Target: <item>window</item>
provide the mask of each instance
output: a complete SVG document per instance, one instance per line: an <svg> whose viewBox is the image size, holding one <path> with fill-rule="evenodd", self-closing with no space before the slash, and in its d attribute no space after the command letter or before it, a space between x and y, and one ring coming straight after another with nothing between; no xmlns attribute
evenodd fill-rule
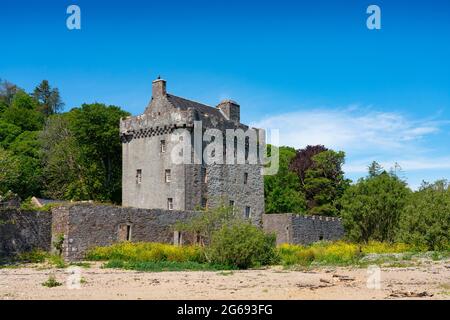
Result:
<svg viewBox="0 0 450 320"><path fill-rule="evenodd" d="M207 208L208 202L207 204L207 199L206 198L202 198L201 203L202 208Z"/></svg>
<svg viewBox="0 0 450 320"><path fill-rule="evenodd" d="M183 236L182 232L178 231L174 231L174 245L177 246L181 246L183 243Z"/></svg>
<svg viewBox="0 0 450 320"><path fill-rule="evenodd" d="M167 201L167 209L169 210L173 210L173 198L168 198Z"/></svg>
<svg viewBox="0 0 450 320"><path fill-rule="evenodd" d="M160 143L160 151L161 153L165 153L166 151L166 142L165 140L161 140Z"/></svg>
<svg viewBox="0 0 450 320"><path fill-rule="evenodd" d="M206 183L207 183L208 180L207 171L205 167L202 167L202 174L203 182Z"/></svg>
<svg viewBox="0 0 450 320"><path fill-rule="evenodd" d="M121 224L123 225L119 225L119 229L118 240L121 241L131 241L131 225L129 224Z"/></svg>
<svg viewBox="0 0 450 320"><path fill-rule="evenodd" d="M244 174L244 184L247 184L248 180L248 174L246 171Z"/></svg>
<svg viewBox="0 0 450 320"><path fill-rule="evenodd" d="M232 212L234 215L235 211L235 204L234 200L230 200L229 202L229 206L232 208Z"/></svg>
<svg viewBox="0 0 450 320"><path fill-rule="evenodd" d="M136 174L136 184L141 184L142 182L142 171L141 169L137 169Z"/></svg>
<svg viewBox="0 0 450 320"><path fill-rule="evenodd" d="M166 169L165 172L165 182L167 183L171 182L171 171L170 169Z"/></svg>
<svg viewBox="0 0 450 320"><path fill-rule="evenodd" d="M247 206L245 208L245 218L249 219L250 217L251 219L251 207Z"/></svg>

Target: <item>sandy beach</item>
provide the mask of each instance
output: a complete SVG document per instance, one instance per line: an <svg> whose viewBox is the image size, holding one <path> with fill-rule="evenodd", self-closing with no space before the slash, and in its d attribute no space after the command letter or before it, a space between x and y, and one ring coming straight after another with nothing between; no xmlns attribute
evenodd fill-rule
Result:
<svg viewBox="0 0 450 320"><path fill-rule="evenodd" d="M225 272L203 271L163 272L142 272L101 268L102 263L94 263L88 268L80 268L81 286L77 289L67 287L67 280L70 274L67 269L55 269L37 265L14 268L0 268L0 300L27 299L175 299L179 300L200 299L374 299L450 299L450 261L433 261L429 260L417 266L405 267L381 268L379 288L366 284L371 274L366 268L334 267L323 267L299 271L286 270L281 267L273 267L266 269ZM62 285L57 287L49 288L42 285L52 274Z"/></svg>

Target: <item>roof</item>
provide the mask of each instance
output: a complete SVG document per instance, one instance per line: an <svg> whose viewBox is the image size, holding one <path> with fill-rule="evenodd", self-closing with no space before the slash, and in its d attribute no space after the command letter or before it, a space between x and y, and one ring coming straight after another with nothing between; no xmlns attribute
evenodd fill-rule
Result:
<svg viewBox="0 0 450 320"><path fill-rule="evenodd" d="M216 108L203 104L183 98L169 94L165 94L168 100L174 107L179 109L182 110L186 110L189 108L191 108L203 114L209 114L218 117L224 118L224 117L220 110Z"/></svg>

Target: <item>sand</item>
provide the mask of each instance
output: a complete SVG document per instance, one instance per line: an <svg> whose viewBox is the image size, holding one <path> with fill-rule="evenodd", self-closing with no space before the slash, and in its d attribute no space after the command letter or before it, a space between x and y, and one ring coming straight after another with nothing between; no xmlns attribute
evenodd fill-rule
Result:
<svg viewBox="0 0 450 320"><path fill-rule="evenodd" d="M174 299L178 300L201 299L349 299L450 299L450 260L444 261L428 261L418 266L408 267L380 268L380 287L376 288L377 282L371 282L372 286L367 286L368 277L374 280L373 274L364 268L334 267L326 267L300 271L285 270L280 267L272 267L267 269L226 272L205 272L201 271L177 272L142 272L101 268L101 263L93 263L90 268L81 268L82 283L80 289L69 289L65 283L69 274L66 269L46 269L42 266L34 266L0 269L0 300L13 299ZM49 288L42 285L52 274L63 286Z"/></svg>

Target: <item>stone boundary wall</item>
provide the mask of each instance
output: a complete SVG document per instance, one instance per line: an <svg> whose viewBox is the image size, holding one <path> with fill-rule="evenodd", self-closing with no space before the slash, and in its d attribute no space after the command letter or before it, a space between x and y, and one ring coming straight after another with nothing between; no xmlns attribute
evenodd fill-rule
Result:
<svg viewBox="0 0 450 320"><path fill-rule="evenodd" d="M60 235L64 235L63 256L66 260L71 261L83 259L87 250L96 246L107 246L120 241L174 243L180 242L191 243L195 239L190 239L185 235L180 235L174 232L173 225L180 221L187 221L201 213L193 211L171 211L159 209L144 209L106 205L88 204L71 204L71 205L54 208L50 212L38 211L22 211L18 209L0 209L0 259L37 248L47 251L52 251L52 243L56 241ZM344 237L344 229L339 218L316 216L305 216L289 214L264 214L262 220L265 232L274 232L277 236L277 243L309 244L322 240L338 240Z"/></svg>
<svg viewBox="0 0 450 320"><path fill-rule="evenodd" d="M47 251L49 251L51 247L51 228L52 220L50 212L38 211L25 211L18 209L0 209L0 260L3 258L7 258L34 249L41 249Z"/></svg>
<svg viewBox="0 0 450 320"><path fill-rule="evenodd" d="M342 239L346 235L340 218L320 216L306 216L288 213L284 214L263 214L263 227L266 232L274 232L277 236L277 244L287 243L307 245L319 241L326 240L332 241Z"/></svg>
<svg viewBox="0 0 450 320"><path fill-rule="evenodd" d="M52 210L53 218L53 239L57 239L59 235L63 234L65 239L63 245L63 255L66 260L71 261L83 259L87 251L96 246L107 246L117 242L126 240L127 227L130 231L130 241L135 242L150 242L175 243L173 225L179 221L187 221L200 213L192 211L171 211L159 209L143 209L127 207L119 207L103 205L92 205L80 204L65 207L55 208ZM190 242L190 239L183 237L183 242Z"/></svg>

